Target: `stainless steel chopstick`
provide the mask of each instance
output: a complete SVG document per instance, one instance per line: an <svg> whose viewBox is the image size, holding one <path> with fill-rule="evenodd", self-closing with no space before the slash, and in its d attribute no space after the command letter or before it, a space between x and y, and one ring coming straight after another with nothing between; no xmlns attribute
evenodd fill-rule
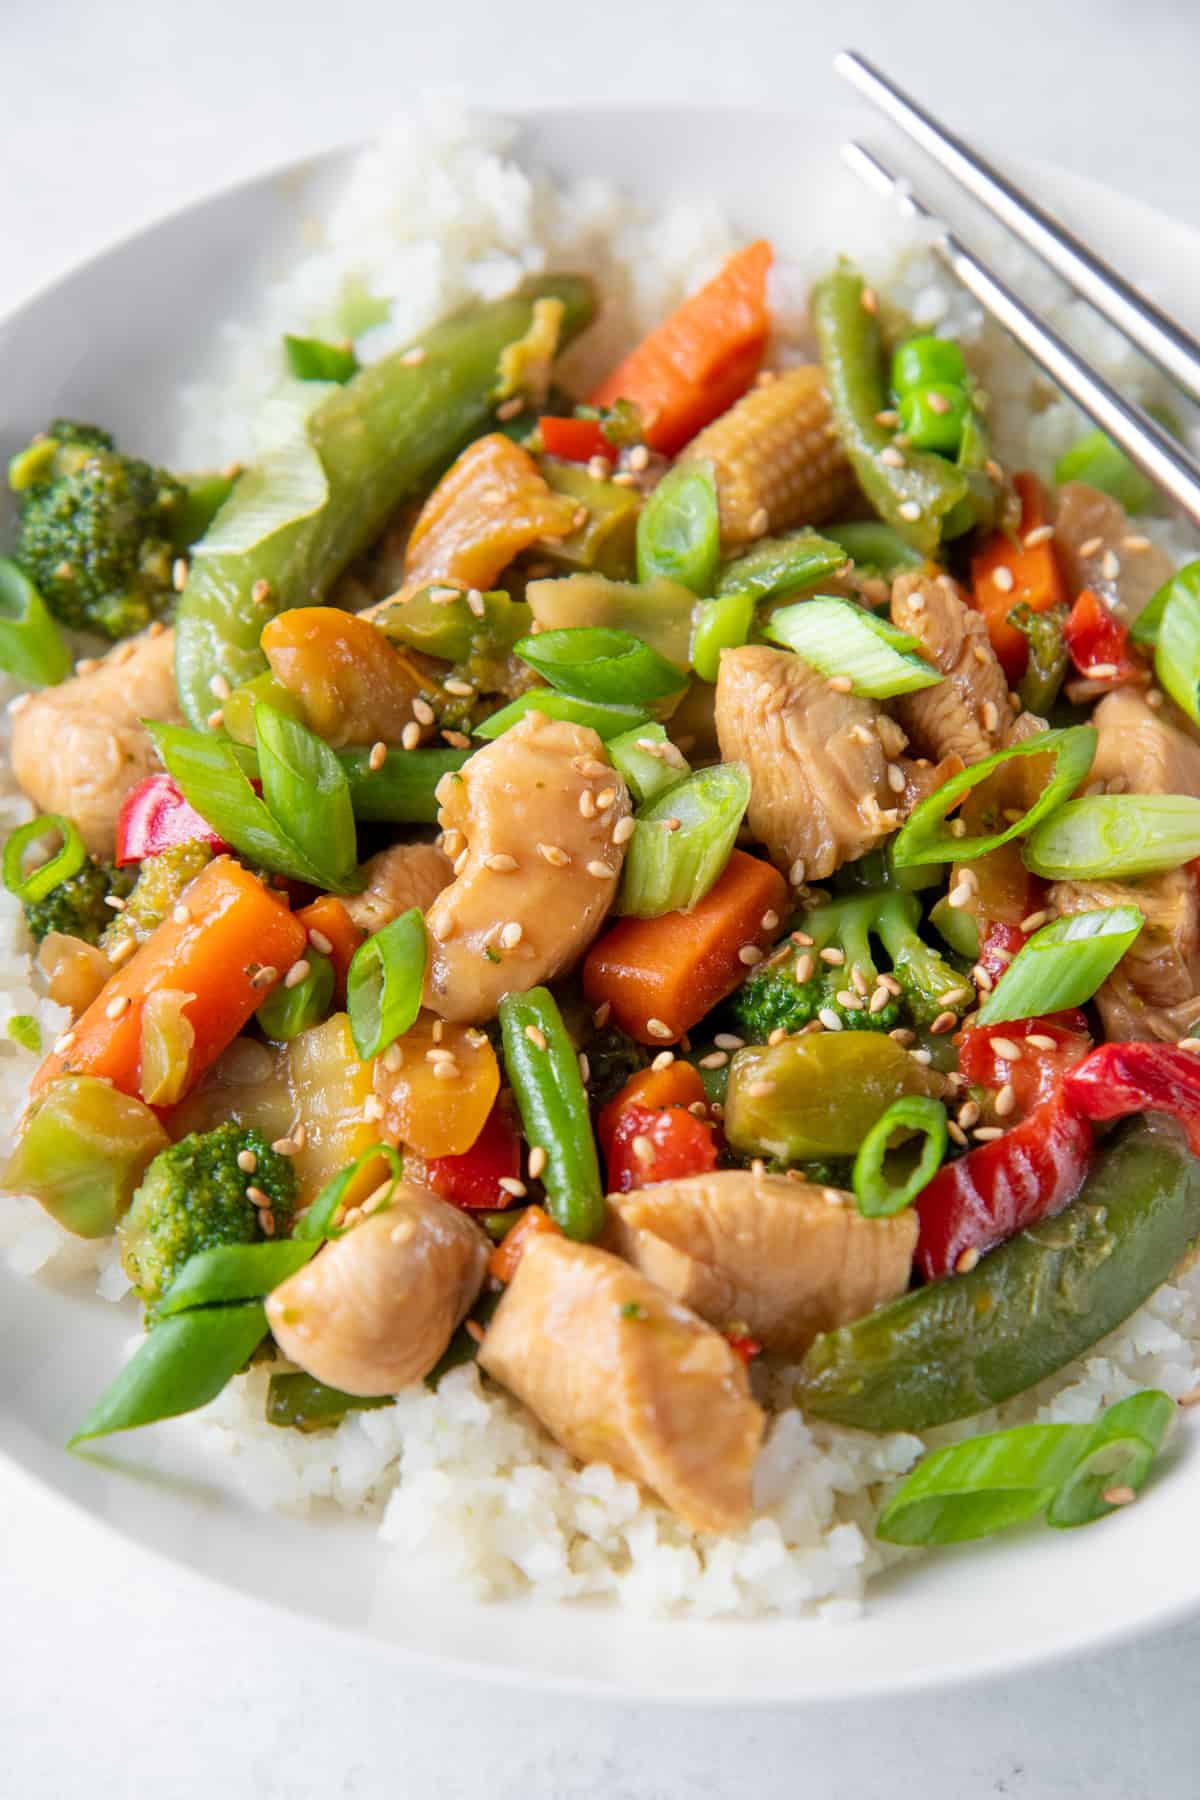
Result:
<svg viewBox="0 0 1200 1800"><path fill-rule="evenodd" d="M1192 398L1200 402L1200 344L1069 231L1010 183L997 169L937 121L856 51L841 51L834 58L834 68L900 128L1008 228L1147 355Z"/></svg>
<svg viewBox="0 0 1200 1800"><path fill-rule="evenodd" d="M1125 452L1146 475L1175 500L1194 522L1200 526L1200 466L1161 425L1137 406L1127 401L962 243L905 182L860 143L851 142L843 146L842 156L852 171L882 195L898 200L903 210L935 229L934 248L961 282L1055 381Z"/></svg>

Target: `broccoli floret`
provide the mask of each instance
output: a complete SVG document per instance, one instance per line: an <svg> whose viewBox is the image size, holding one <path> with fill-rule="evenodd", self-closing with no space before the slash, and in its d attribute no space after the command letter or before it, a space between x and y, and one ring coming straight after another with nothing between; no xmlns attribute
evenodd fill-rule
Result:
<svg viewBox="0 0 1200 1800"><path fill-rule="evenodd" d="M151 1311L191 1255L220 1245L258 1242L265 1237L260 1218L265 1194L274 1220L274 1237L287 1234L296 1200L296 1176L289 1158L275 1151L258 1131L227 1123L210 1132L190 1134L154 1157L118 1229L122 1264L133 1287Z"/></svg>
<svg viewBox="0 0 1200 1800"><path fill-rule="evenodd" d="M170 473L118 451L110 435L93 426L58 420L13 461L9 480L18 498L19 516L15 558L57 618L70 627L95 631L116 640L141 630L164 611L173 598L172 571L177 533L186 513L187 491Z"/></svg>
<svg viewBox="0 0 1200 1800"><path fill-rule="evenodd" d="M834 1029L892 1031L905 1015L916 1026L927 1026L942 1013L959 1011L971 997L970 985L918 935L921 909L913 896L893 891L875 891L832 901L807 913L802 920L803 935L812 939L811 945L798 942L795 933L747 978L729 1003L741 1034L751 1041L764 1042L773 1030L798 1031L814 1020L836 1018ZM871 946L872 937L879 939L891 960L897 995L881 977ZM821 958L823 949L841 953L837 963Z"/></svg>
<svg viewBox="0 0 1200 1800"><path fill-rule="evenodd" d="M129 893L133 883L132 871L117 870L108 862L89 857L76 874L59 883L41 900L24 903L26 918L34 938L39 942L51 932L62 932L96 946L113 919L113 910L106 903L109 896L122 898Z"/></svg>
<svg viewBox="0 0 1200 1800"><path fill-rule="evenodd" d="M124 908L115 914L108 908L108 927L102 939L102 947L111 958L129 938L137 945L141 944L167 915L187 886L212 858L212 850L202 840L193 840L172 847L145 859L139 866Z"/></svg>

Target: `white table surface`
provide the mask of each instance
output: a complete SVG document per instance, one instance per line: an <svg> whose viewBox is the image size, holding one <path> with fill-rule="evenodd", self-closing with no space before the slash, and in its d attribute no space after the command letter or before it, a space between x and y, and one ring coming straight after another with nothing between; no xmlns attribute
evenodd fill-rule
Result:
<svg viewBox="0 0 1200 1800"><path fill-rule="evenodd" d="M408 1672L377 1651L268 1614L119 1543L0 1468L0 1794L38 1800L156 1795L156 1800L417 1797L643 1800L754 1795L756 1800L965 1800L1003 1794L1027 1800L1191 1800L1198 1790L1200 1623L1045 1674L860 1709L703 1713L548 1700ZM455 84L496 104L568 98L705 98L793 105L832 86L828 55L843 42L866 49L965 130L1114 182L1200 225L1196 169L1200 31L1193 0L914 0L685 0L610 0L576 9L559 0L356 1L341 7L308 0L0 0L0 312L106 241L204 191L308 149L362 133L418 86Z"/></svg>

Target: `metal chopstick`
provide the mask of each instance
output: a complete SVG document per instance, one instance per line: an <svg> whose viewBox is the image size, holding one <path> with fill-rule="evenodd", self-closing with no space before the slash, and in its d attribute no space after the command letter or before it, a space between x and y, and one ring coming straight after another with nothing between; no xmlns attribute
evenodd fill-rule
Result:
<svg viewBox="0 0 1200 1800"><path fill-rule="evenodd" d="M1200 525L1200 466L1163 427L1143 410L1125 399L966 247L897 174L862 145L854 141L843 146L842 156L852 171L882 195L898 200L903 210L935 229L934 248L961 282L1055 381L1124 451L1147 476L1175 500L1196 525Z"/></svg>
<svg viewBox="0 0 1200 1800"><path fill-rule="evenodd" d="M937 121L856 51L841 51L834 58L834 68L900 128L1008 228L1147 355L1192 398L1200 402L1200 344L1062 225L1019 191L998 170Z"/></svg>

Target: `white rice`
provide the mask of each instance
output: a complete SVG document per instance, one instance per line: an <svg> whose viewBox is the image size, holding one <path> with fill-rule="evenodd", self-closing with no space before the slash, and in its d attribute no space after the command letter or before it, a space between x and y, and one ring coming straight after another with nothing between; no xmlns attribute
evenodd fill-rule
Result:
<svg viewBox="0 0 1200 1800"><path fill-rule="evenodd" d="M306 1437L264 1423L265 1369L237 1381L208 1410L175 1428L201 1434L254 1504L298 1513L323 1503L376 1516L381 1539L433 1584L451 1582L484 1598L521 1593L547 1603L601 1594L633 1609L704 1616L817 1613L840 1620L860 1610L870 1576L901 1554L875 1542L870 1527L882 1497L927 1446L1024 1420L1082 1420L1145 1385L1178 1396L1200 1383L1200 1268L1168 1285L1086 1360L996 1412L932 1434L875 1436L807 1422L789 1402L788 1373L754 1372L779 1409L756 1470L757 1517L745 1532L718 1538L693 1533L628 1480L601 1464L580 1468L548 1439L524 1409L469 1368L401 1395L392 1408L351 1415L334 1431ZM599 179L563 190L513 160L514 128L443 102L397 122L356 164L344 190L310 231L306 253L264 290L252 313L225 326L207 378L182 392L174 458L180 466L216 465L249 453L263 405L286 377L278 347L281 333L335 331L347 289L393 297L386 317L358 340L364 361L383 355L468 298L506 293L528 273L560 266L593 271L602 286L604 315L575 359L577 379L608 366L637 335L709 274L738 241L726 220L702 202L653 215ZM970 340L992 395L992 422L1002 457L1047 471L1084 424L918 247L897 268L869 268L870 275L921 324ZM116 1302L127 1289L111 1247L67 1238L32 1202L0 1200L0 1242L14 1271L58 1283L95 1268L100 1294ZM1159 382L1117 336L1026 265L1022 285L1124 390L1143 402L1163 398ZM2 1014L33 1013L49 1042L65 1025L65 1013L36 996L28 977L29 940L16 902L0 891L0 965L7 973ZM782 260L772 280L778 340L785 357L805 342L804 295L815 269ZM0 1130L17 1119L36 1058L0 1038ZM0 796L0 827L6 832L30 814L5 771ZM1180 560L1196 550L1170 521L1151 527Z"/></svg>

